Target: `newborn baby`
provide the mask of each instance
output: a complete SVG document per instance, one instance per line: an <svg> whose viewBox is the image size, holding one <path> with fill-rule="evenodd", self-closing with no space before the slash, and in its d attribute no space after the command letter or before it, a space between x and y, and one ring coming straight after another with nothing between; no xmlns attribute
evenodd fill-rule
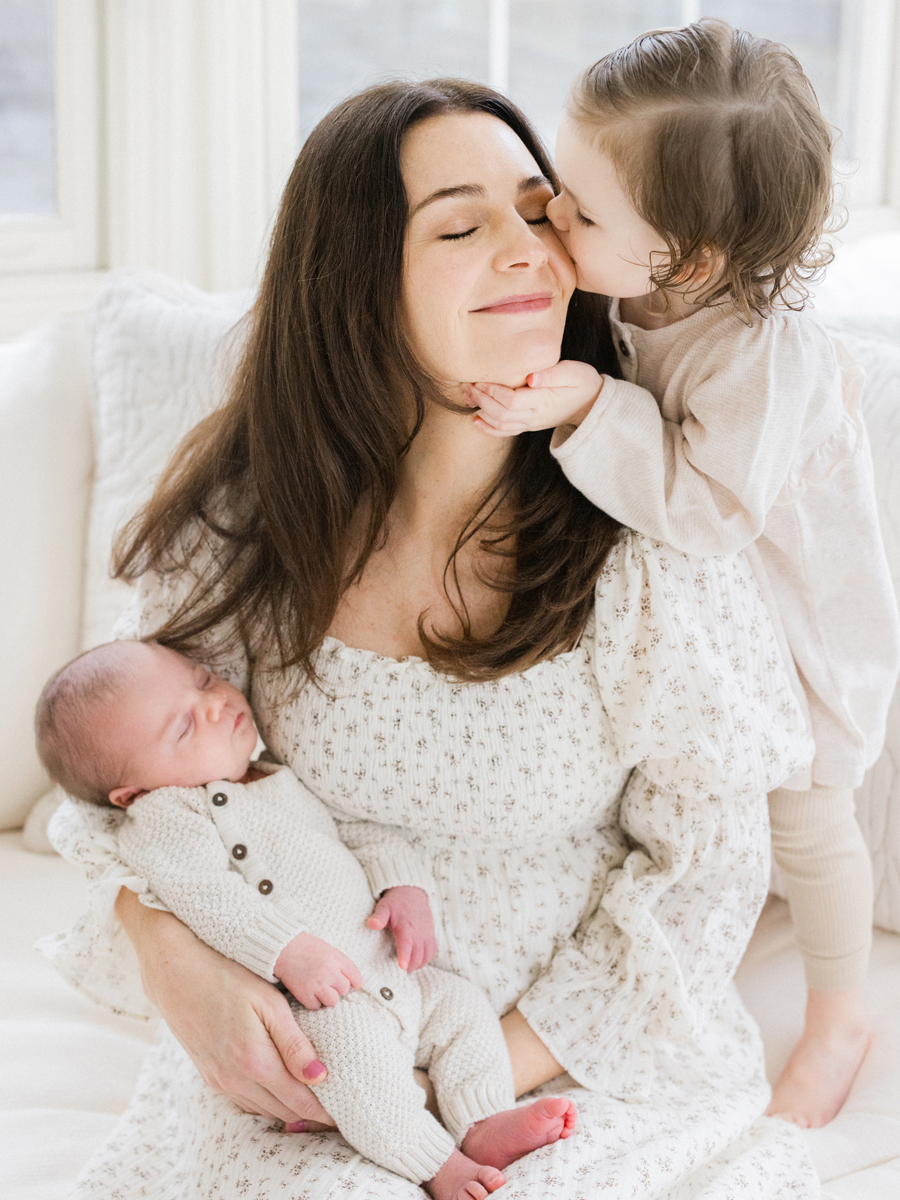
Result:
<svg viewBox="0 0 900 1200"><path fill-rule="evenodd" d="M501 1169L526 1153L574 1132L575 1104L552 1096L516 1110L509 1057L498 1020L481 991L459 976L425 965L411 975L401 968L385 925L401 913L413 936L397 937L404 967L413 970L435 952L428 899L421 889L401 887L385 891L377 918L363 868L341 841L326 807L284 767L250 761L258 738L248 703L242 693L201 665L159 644L123 641L99 647L65 665L45 686L35 714L38 751L48 771L69 793L87 801L126 808L118 839L122 857L163 903L210 946L291 993L296 1020L327 1062L328 1074L315 1091L347 1141L369 1158L423 1186L438 1200L480 1200L505 1182ZM425 1094L413 1078L414 1065L429 1069L443 1125L424 1108Z"/></svg>

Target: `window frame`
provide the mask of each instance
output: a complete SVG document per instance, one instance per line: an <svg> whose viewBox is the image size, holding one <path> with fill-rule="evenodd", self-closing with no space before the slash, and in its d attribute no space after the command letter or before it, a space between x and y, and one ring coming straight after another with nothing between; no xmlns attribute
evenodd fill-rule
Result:
<svg viewBox="0 0 900 1200"><path fill-rule="evenodd" d="M54 0L52 50L53 59L56 184L56 213L0 215L0 274L5 276L33 272L81 270L95 269L99 265L100 235L101 55L100 51L101 25L97 0Z"/></svg>

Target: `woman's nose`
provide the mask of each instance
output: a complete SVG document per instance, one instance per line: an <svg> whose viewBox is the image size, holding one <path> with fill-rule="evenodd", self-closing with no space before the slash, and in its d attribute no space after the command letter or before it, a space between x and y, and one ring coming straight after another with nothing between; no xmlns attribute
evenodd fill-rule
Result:
<svg viewBox="0 0 900 1200"><path fill-rule="evenodd" d="M501 252L504 268L519 267L532 268L546 264L549 260L549 253L546 244L533 227L518 217L510 226L509 239Z"/></svg>

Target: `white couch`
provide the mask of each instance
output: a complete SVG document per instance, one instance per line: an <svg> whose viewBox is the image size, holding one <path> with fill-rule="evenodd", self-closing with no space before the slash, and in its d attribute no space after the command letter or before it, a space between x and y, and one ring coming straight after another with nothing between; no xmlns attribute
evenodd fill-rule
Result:
<svg viewBox="0 0 900 1200"><path fill-rule="evenodd" d="M0 702L0 742L6 767L0 798L0 880L4 919L0 925L0 1008L4 1068L0 1085L0 1159L13 1174L1 1191L12 1200L62 1200L75 1176L126 1106L153 1024L109 1015L69 989L32 947L36 939L70 923L84 906L85 886L77 870L40 848L50 799L33 812L24 835L20 827L47 786L31 748L31 711L41 684L51 670L85 646L104 639L124 601L121 586L109 583L105 568L112 531L144 496L177 438L216 402L223 363L221 339L247 305L247 295L211 296L147 275L115 277L91 314L71 314L0 350L0 621L4 687ZM827 1195L835 1200L896 1200L900 1195L900 935L879 928L876 933L869 997L877 1038L843 1111L828 1128L806 1134ZM857 285L862 303L871 305L877 292L868 267L855 284L850 254L840 263L844 284L823 314L843 321L844 340L870 371L867 411L876 457L886 542L900 582L900 312L838 311ZM801 968L784 903L769 901L740 973L739 986L764 1033L771 1075L778 1073L801 1026L804 993ZM879 925L900 932L900 707L893 715L888 746L860 793L861 814L876 864ZM892 285L900 265L900 238L893 239L875 257ZM879 319L883 338L869 336Z"/></svg>

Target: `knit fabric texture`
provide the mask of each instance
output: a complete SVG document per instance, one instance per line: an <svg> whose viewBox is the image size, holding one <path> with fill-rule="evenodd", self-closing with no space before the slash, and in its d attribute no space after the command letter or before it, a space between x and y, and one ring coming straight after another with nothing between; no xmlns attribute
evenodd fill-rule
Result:
<svg viewBox="0 0 900 1200"><path fill-rule="evenodd" d="M320 800L284 768L269 768L264 778L248 785L221 780L199 788L164 787L139 797L127 811L119 832L119 852L139 878L144 897L165 905L208 944L274 983L274 965L283 947L300 931L310 932L347 953L363 974L363 989L343 997L335 1007L309 1011L294 1002L294 1015L330 1069L318 1092L345 1138L370 1158L418 1183L433 1177L472 1123L515 1104L511 1068L501 1028L485 996L472 983L431 967L408 976L397 964L391 933L365 928L374 902L364 870L339 838L336 824ZM413 1080L413 1066L429 1067L445 1129L424 1109L424 1091Z"/></svg>

